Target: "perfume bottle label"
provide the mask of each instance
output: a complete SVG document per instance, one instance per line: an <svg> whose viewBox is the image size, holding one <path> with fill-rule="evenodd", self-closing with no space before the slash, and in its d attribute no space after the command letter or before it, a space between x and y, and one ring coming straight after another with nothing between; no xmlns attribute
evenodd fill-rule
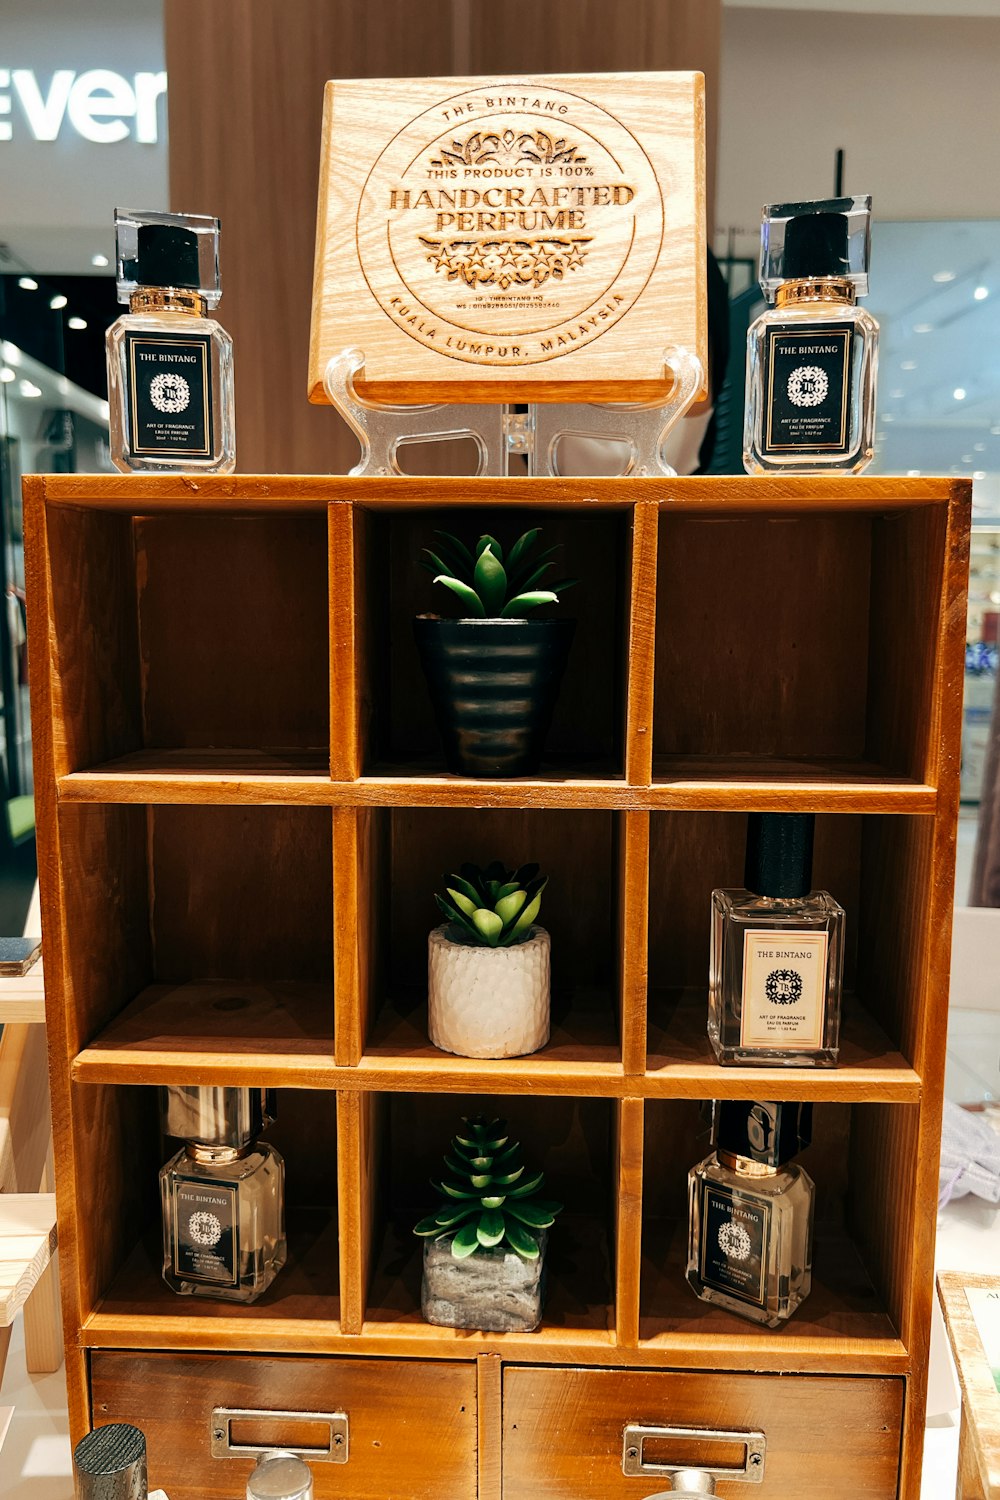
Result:
<svg viewBox="0 0 1000 1500"><path fill-rule="evenodd" d="M175 1176L173 1180L174 1238L174 1272L185 1280L228 1286L238 1286L240 1256L237 1187L225 1181L198 1177Z"/></svg>
<svg viewBox="0 0 1000 1500"><path fill-rule="evenodd" d="M745 1302L761 1307L766 1304L766 1286L767 1246L770 1232L771 1204L710 1182L701 1184L701 1242L700 1275L703 1282Z"/></svg>
<svg viewBox="0 0 1000 1500"><path fill-rule="evenodd" d="M749 930L744 933L743 982L739 1038L743 1047L781 1048L792 1047L798 1050L819 1050L823 1044L829 937L827 931L807 933Z"/></svg>
<svg viewBox="0 0 1000 1500"><path fill-rule="evenodd" d="M762 453L779 455L790 450L808 450L836 456L849 452L852 382L853 324L818 324L768 329L763 360L764 397L764 427Z"/></svg>
<svg viewBox="0 0 1000 1500"><path fill-rule="evenodd" d="M126 333L125 346L130 449L134 455L210 458L214 451L214 443L210 381L211 339L210 335L159 333Z"/></svg>

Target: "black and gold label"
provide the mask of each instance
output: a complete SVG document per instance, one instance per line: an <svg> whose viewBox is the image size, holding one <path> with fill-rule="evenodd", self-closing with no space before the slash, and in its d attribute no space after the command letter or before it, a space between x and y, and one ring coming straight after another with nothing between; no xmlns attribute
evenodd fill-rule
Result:
<svg viewBox="0 0 1000 1500"><path fill-rule="evenodd" d="M809 324L766 329L763 356L764 391L762 453L768 457L797 452L820 452L833 457L846 455L850 451L853 341L853 324Z"/></svg>
<svg viewBox="0 0 1000 1500"><path fill-rule="evenodd" d="M220 1180L198 1177L175 1176L172 1185L174 1225L173 1244L174 1272L184 1280L233 1287L238 1286L240 1256L237 1189L233 1184Z"/></svg>
<svg viewBox="0 0 1000 1500"><path fill-rule="evenodd" d="M159 333L128 333L124 339L128 388L128 419L130 451L136 456L210 458L213 453L213 425L210 389L211 335Z"/></svg>
<svg viewBox="0 0 1000 1500"><path fill-rule="evenodd" d="M701 1186L701 1239L700 1274L702 1282L733 1297L758 1307L765 1307L767 1252L770 1229L771 1205L766 1201L705 1181Z"/></svg>

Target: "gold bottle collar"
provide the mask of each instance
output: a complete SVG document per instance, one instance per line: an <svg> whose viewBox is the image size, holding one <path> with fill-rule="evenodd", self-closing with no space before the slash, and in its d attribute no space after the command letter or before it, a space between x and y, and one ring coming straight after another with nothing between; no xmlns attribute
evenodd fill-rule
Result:
<svg viewBox="0 0 1000 1500"><path fill-rule="evenodd" d="M199 293L190 289L141 287L131 294L129 305L131 313L174 312L201 317L205 316L207 309L206 299Z"/></svg>
<svg viewBox="0 0 1000 1500"><path fill-rule="evenodd" d="M230 1163L246 1156L252 1148L254 1142L248 1142L240 1147L213 1145L188 1140L185 1144L186 1153L191 1160L204 1164L219 1164Z"/></svg>
<svg viewBox="0 0 1000 1500"><path fill-rule="evenodd" d="M795 280L786 282L777 288L776 306L780 307L805 302L833 302L854 304L856 300L856 289L852 280L832 277L823 277L810 280Z"/></svg>
<svg viewBox="0 0 1000 1500"><path fill-rule="evenodd" d="M737 1154L719 1150L717 1154L719 1162L728 1169L742 1176L759 1178L776 1176L778 1168Z"/></svg>

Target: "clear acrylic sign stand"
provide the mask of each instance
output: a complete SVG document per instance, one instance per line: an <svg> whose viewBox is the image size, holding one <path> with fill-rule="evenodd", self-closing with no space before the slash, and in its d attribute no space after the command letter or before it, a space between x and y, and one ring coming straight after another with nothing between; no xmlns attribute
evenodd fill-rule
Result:
<svg viewBox="0 0 1000 1500"><path fill-rule="evenodd" d="M702 385L703 371L699 357L685 349L667 347L662 358L672 382L667 403L535 403L520 412L509 405L447 404L404 406L371 403L358 393L355 382L365 363L363 351L349 348L329 360L323 381L329 399L359 439L361 458L350 475L384 477L407 473L399 464L399 451L408 444L470 439L478 452L477 476L503 477L509 474L512 454L526 458L528 476L559 476L558 453L563 437L597 438L623 447L625 459L620 475L672 477L675 473L664 457L664 443L672 428L693 403Z"/></svg>

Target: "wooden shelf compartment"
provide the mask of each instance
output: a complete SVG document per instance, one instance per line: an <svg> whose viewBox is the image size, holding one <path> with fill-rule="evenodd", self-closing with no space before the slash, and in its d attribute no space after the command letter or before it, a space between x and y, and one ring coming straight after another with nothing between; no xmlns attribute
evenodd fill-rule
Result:
<svg viewBox="0 0 1000 1500"><path fill-rule="evenodd" d="M275 1348L291 1338L304 1348L310 1339L340 1335L340 1288L337 1095L333 1092L283 1088L278 1095L278 1117L265 1136L285 1160L288 1260L272 1286L253 1305L230 1304L177 1295L163 1282L161 1217L157 1173L182 1144L160 1135L156 1090L150 1087L74 1085L72 1103L78 1146L75 1169L81 1200L94 1206L79 1222L78 1258L84 1286L84 1342L93 1347L116 1345L229 1349Z"/></svg>
<svg viewBox="0 0 1000 1500"><path fill-rule="evenodd" d="M474 1354L477 1345L558 1344L605 1349L615 1346L617 1184L621 1170L618 1143L621 1102L601 1099L535 1096L499 1101L494 1096L396 1093L359 1095L358 1104L361 1172L360 1233L356 1236L358 1284L366 1289L359 1331L367 1341L403 1341L427 1353L435 1348L454 1354L457 1344ZM510 1135L523 1143L526 1165L545 1168L544 1193L565 1204L549 1244L546 1299L542 1328L530 1336L484 1334L436 1327L422 1321L420 1302L423 1242L412 1234L412 1225L433 1209L437 1200L429 1179L440 1176L443 1156L465 1116L505 1117Z"/></svg>
<svg viewBox="0 0 1000 1500"><path fill-rule="evenodd" d="M813 1115L812 1143L797 1160L816 1182L812 1292L790 1320L777 1331L754 1324L698 1299L685 1278L688 1248L687 1172L711 1152L708 1101L647 1100L645 1106L639 1328L640 1348L657 1351L669 1364L678 1345L714 1366L729 1367L735 1351L755 1369L790 1368L808 1350L808 1369L899 1369L907 1352L910 1334L908 1258L915 1231L914 1184L919 1105L816 1103Z"/></svg>
<svg viewBox="0 0 1000 1500"><path fill-rule="evenodd" d="M799 504L784 504L769 490L768 504L747 509L721 502L693 510L668 499L661 507L658 540L653 702L654 784L690 795L703 780L749 785L764 779L775 789L808 796L825 784L842 799L853 791L904 803L900 810L929 810L915 805L937 784L940 767L936 712L942 687L939 642L949 602L944 595L947 556L948 486L939 485L939 503L896 504L869 491L867 506L843 510L818 498L825 492L818 481L816 497L805 484Z"/></svg>
<svg viewBox="0 0 1000 1500"><path fill-rule="evenodd" d="M337 972L347 977L339 992L337 1062L365 1070L367 1086L444 1089L493 1088L525 1093L549 1085L572 1092L611 1091L622 1074L622 1036L628 1041L636 1009L643 1003L641 935L629 931L625 892L635 867L633 815L600 810L496 810L392 808L337 812L337 904L345 919L338 922ZM432 899L446 875L467 861L485 865L497 858L513 868L532 860L549 876L539 922L551 935L553 1026L550 1042L535 1055L492 1063L456 1057L432 1047L426 1033L427 937L442 920Z"/></svg>
<svg viewBox="0 0 1000 1500"><path fill-rule="evenodd" d="M80 804L58 809L58 839L63 872L64 936L62 967L67 1061L76 1065L77 1076L122 1081L319 1082L332 1067L334 1044L333 927L333 819L328 808L140 806Z"/></svg>
<svg viewBox="0 0 1000 1500"><path fill-rule="evenodd" d="M35 522L47 550L45 585L51 642L48 671L56 776L98 771L97 793L143 770L169 775L234 775L252 787L255 781L303 783L329 775L329 672L327 516L324 510L279 506L270 512L208 509L200 495L185 510L145 510L135 490L129 509L106 509L86 503L46 505ZM33 598L46 609L36 577ZM295 784L285 794L295 800Z"/></svg>
<svg viewBox="0 0 1000 1500"><path fill-rule="evenodd" d="M725 1096L747 1097L768 1078L770 1088L789 1088L788 1097L914 1101L921 1097L924 1054L925 959L929 940L925 915L934 889L933 860L934 819L923 816L822 814L816 818L813 886L830 892L846 911L842 1055L837 1069L717 1067L706 1036L712 890L743 885L747 819L743 813L654 812L650 815L647 1093L695 1095L716 1076Z"/></svg>
<svg viewBox="0 0 1000 1500"><path fill-rule="evenodd" d="M509 507L493 490L467 494L467 504L440 504L442 496L405 507L335 504L331 514L332 555L339 584L333 599L334 693L338 703L353 705L354 713L338 718L333 767L343 780L359 775L375 799L432 777L440 801L446 800L450 785L461 791L464 779L445 777L443 753L414 639L411 621L420 614L450 612L444 592L419 565L423 547L438 548L437 530L447 530L471 542L488 527L506 549L525 529L540 527L539 548L560 544L551 578L576 577L581 581L554 605L532 615L576 619L576 631L553 716L540 775L509 786L585 783L588 789L615 792L626 775L626 728L631 616L637 597L647 597L650 582L634 542L635 507L622 505L621 491L610 503L594 497L572 504L548 502L545 486L530 509ZM491 781L485 787L496 796L504 784Z"/></svg>

